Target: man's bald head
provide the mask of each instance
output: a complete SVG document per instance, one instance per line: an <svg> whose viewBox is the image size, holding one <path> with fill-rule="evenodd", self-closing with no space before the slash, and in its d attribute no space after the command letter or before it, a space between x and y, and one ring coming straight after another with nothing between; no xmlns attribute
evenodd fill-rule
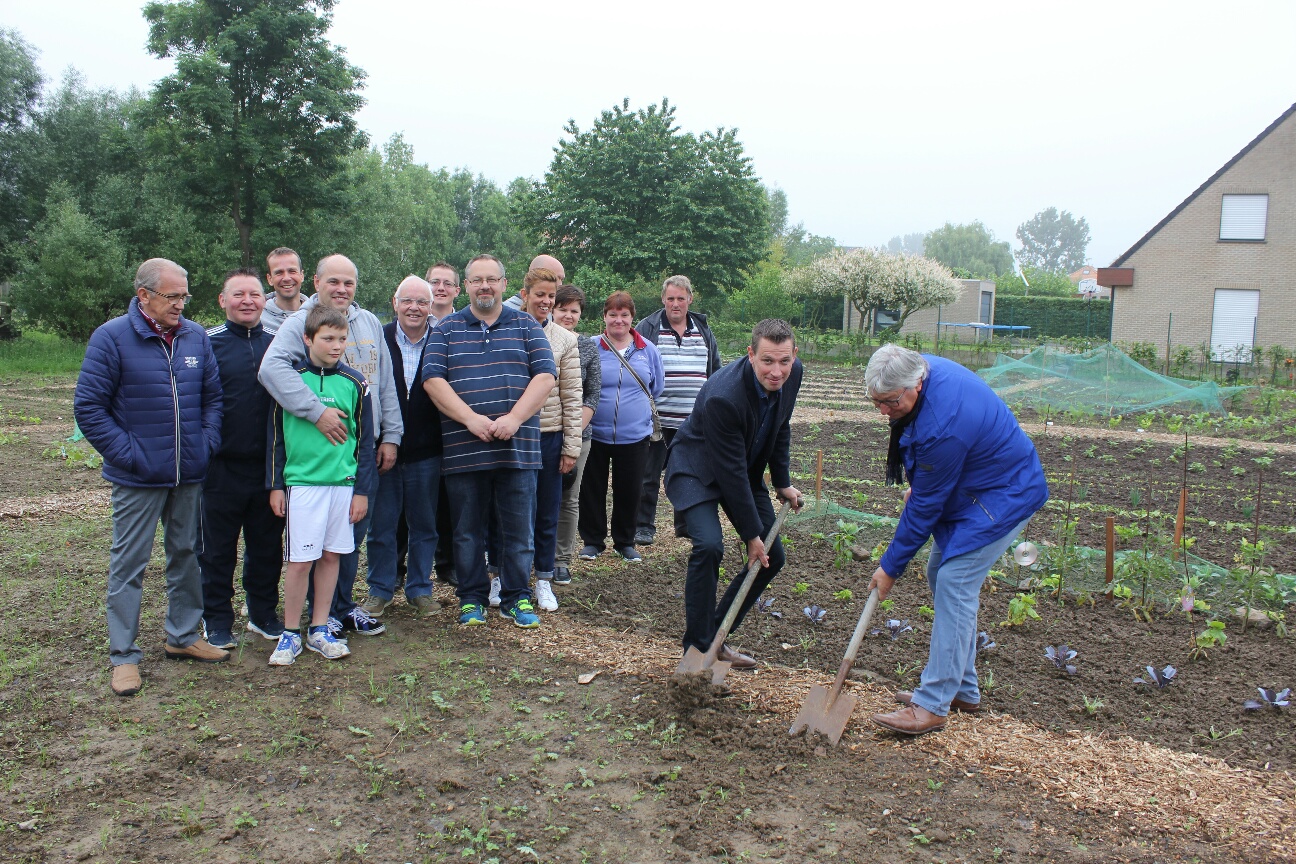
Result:
<svg viewBox="0 0 1296 864"><path fill-rule="evenodd" d="M354 297L358 282L358 270L348 257L338 254L325 256L318 262L314 276L314 284L320 303L344 311L348 309Z"/></svg>
<svg viewBox="0 0 1296 864"><path fill-rule="evenodd" d="M558 276L560 281L565 283L566 279L565 270L557 258L546 254L542 254L535 257L530 263L529 270L544 269L551 271Z"/></svg>
<svg viewBox="0 0 1296 864"><path fill-rule="evenodd" d="M398 286L395 293L396 298L407 297L421 297L425 296L430 300L433 293L430 284L423 278L411 274L404 278Z"/></svg>

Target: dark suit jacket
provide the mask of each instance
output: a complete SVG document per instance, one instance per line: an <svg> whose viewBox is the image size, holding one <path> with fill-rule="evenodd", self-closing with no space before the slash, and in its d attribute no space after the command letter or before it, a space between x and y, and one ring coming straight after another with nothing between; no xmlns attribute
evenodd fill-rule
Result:
<svg viewBox="0 0 1296 864"><path fill-rule="evenodd" d="M720 368L701 388L693 410L675 436L668 453L665 491L677 512L705 502L719 501L744 542L762 535L762 523L755 504L755 494L769 494L762 478L767 465L776 489L790 486L790 420L804 373L799 360L794 361L792 371L782 389L773 428L760 453L752 453L759 430L758 385L747 356Z"/></svg>

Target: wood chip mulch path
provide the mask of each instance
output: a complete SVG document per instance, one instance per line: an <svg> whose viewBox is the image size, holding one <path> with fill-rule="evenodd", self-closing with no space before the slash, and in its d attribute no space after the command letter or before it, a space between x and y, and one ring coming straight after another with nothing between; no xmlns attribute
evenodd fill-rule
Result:
<svg viewBox="0 0 1296 864"><path fill-rule="evenodd" d="M1268 773L1231 768L1224 761L1193 753L1185 753L1124 737L1115 738L1078 732L1057 734L998 712L974 716L955 714L943 731L902 744L888 733L874 730L868 720L872 714L894 709L890 690L870 683L848 682L848 688L860 700L841 744L865 759L871 747L913 746L933 760L993 776L1011 776L1030 781L1042 794L1079 809L1104 813L1117 822L1140 831L1152 827L1175 833L1198 831L1214 842L1286 857L1296 846L1296 779L1289 771ZM562 659L593 671L664 680L673 673L680 656L678 644L636 634L631 642L623 632L579 624L559 614L546 615L544 628L517 638L521 650ZM736 698L775 715L770 721L791 725L812 685L831 685L832 673L763 666L749 673L731 673L726 679Z"/></svg>
<svg viewBox="0 0 1296 864"><path fill-rule="evenodd" d="M89 489L72 493L61 493L43 496L16 497L0 500L0 519L38 519L67 514L90 515L109 515L111 508L109 487L99 489Z"/></svg>

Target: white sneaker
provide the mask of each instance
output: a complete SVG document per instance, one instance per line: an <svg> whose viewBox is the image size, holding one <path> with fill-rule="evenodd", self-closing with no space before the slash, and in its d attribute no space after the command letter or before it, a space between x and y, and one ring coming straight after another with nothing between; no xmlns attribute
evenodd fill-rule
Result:
<svg viewBox="0 0 1296 864"><path fill-rule="evenodd" d="M302 639L297 633L286 631L279 638L276 648L272 653L269 659L269 665L276 666L283 666L292 665L295 659L302 651Z"/></svg>
<svg viewBox="0 0 1296 864"><path fill-rule="evenodd" d="M542 611L551 612L557 611L559 607L556 597L552 588L550 580L546 579L536 579L535 595L536 601L539 607Z"/></svg>
<svg viewBox="0 0 1296 864"><path fill-rule="evenodd" d="M306 640L306 647L330 660L342 659L350 654L349 648L346 642L335 637L326 629L308 633Z"/></svg>
<svg viewBox="0 0 1296 864"><path fill-rule="evenodd" d="M499 607L501 602L500 596L501 586L501 581L499 577L493 577L491 580L491 586L489 596L489 605L492 607Z"/></svg>

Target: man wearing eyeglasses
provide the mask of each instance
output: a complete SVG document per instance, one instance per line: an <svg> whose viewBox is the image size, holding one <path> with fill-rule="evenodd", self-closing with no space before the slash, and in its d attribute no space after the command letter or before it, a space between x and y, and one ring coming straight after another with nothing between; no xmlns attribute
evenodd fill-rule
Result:
<svg viewBox="0 0 1296 864"><path fill-rule="evenodd" d="M1002 399L978 375L949 360L915 352L893 343L880 347L869 360L864 381L872 402L889 421L890 435L885 477L888 485L909 482L897 529L868 585L884 600L927 540L933 540L925 571L934 609L929 658L916 689L896 693L899 710L875 715L872 722L897 734L916 736L943 729L952 710L973 714L982 708L975 662L980 588L989 571L1048 498L1048 485L1034 446Z"/></svg>
<svg viewBox="0 0 1296 864"><path fill-rule="evenodd" d="M112 692L127 697L141 689L139 666L143 653L137 644L144 573L150 559L158 521L164 527L167 597L165 657L175 659L222 663L230 653L213 647L202 636L203 598L200 572L195 552L202 480L221 440L222 394L216 361L205 329L181 315L190 298L186 271L174 262L156 257L141 264L134 279L135 293L127 313L97 328L89 341L74 395L74 414L80 430L103 459L103 477L112 484L113 533L108 580L107 604Z"/></svg>
<svg viewBox="0 0 1296 864"><path fill-rule="evenodd" d="M431 615L441 608L432 595L431 574L438 537L437 520L442 445L439 413L422 387L422 360L430 329L433 291L428 281L411 274L400 283L392 301L396 319L383 327L385 342L393 367L395 389L405 429L394 467L379 477L368 541L368 600L362 608L375 618L382 616L394 597L397 581L398 525L403 522L408 530L408 564L404 591L409 606L419 615Z"/></svg>
<svg viewBox="0 0 1296 864"><path fill-rule="evenodd" d="M334 446L347 443L347 428L338 409L325 406L296 370L296 365L307 356L304 334L306 317L317 304L325 304L345 313L348 323L347 341L344 358L347 365L361 372L367 380L374 419L374 438L379 441L376 455L379 474L386 473L395 463L404 428L396 394L390 356L385 344L382 325L375 316L353 301L358 285L358 271L349 258L336 253L319 260L314 277L315 294L279 329L261 365L257 378L284 410L313 423ZM370 521L368 515L354 524L355 551L341 557L329 624L335 636L344 630L364 635L380 635L386 627L353 602L351 592L358 569L359 550L364 542Z"/></svg>
<svg viewBox="0 0 1296 864"><path fill-rule="evenodd" d="M460 292L459 275L457 270L445 261L438 261L429 268L425 277L432 289L433 301L429 318L429 326L433 326L455 312L454 304ZM438 540L435 569L437 579L453 586L457 583L453 554L453 530L450 518L450 505L443 476L439 484L439 499L437 511L437 524ZM398 524L398 545L402 545L403 539ZM398 560L403 560L403 556L398 551Z"/></svg>
<svg viewBox="0 0 1296 864"><path fill-rule="evenodd" d="M484 560L491 520L496 519L500 530L501 614L523 629L540 626L528 588L533 552L533 510L541 461L539 412L554 384L557 370L548 340L535 318L505 306L502 299L507 285L503 263L492 255L479 255L467 264L464 280L469 289L470 305L439 323L429 334L423 369L425 389L441 413L443 440L442 468L449 494L455 502L453 520L461 625L470 626L485 624L490 585Z"/></svg>

